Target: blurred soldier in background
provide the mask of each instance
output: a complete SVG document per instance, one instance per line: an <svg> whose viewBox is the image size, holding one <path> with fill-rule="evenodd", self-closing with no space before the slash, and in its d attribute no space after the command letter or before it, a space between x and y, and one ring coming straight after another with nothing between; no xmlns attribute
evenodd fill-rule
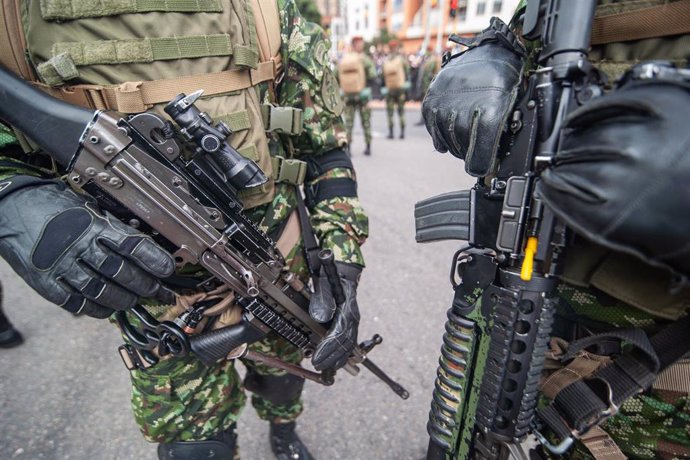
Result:
<svg viewBox="0 0 690 460"><path fill-rule="evenodd" d="M396 39L389 42L390 54L383 65L383 76L385 88L385 93L388 123L389 129L388 139L394 139L394 113L397 105L400 127L400 139L404 138L405 123L404 112L404 106L406 99L406 92L409 88L408 78L410 71L409 65L405 57L400 54L399 50L400 44Z"/></svg>
<svg viewBox="0 0 690 460"><path fill-rule="evenodd" d="M430 48L421 67L420 99L423 100L433 79L440 70L441 68L441 55L434 53ZM420 120L416 124L417 126L421 126L425 124L423 117L420 116Z"/></svg>
<svg viewBox="0 0 690 460"><path fill-rule="evenodd" d="M352 144L352 134L356 112L359 112L362 126L364 132L366 147L363 155L371 155L371 111L369 104L372 94L371 86L376 77L376 71L373 61L363 52L364 44L362 37L353 37L351 52L344 55L338 66L338 78L344 95L345 105L344 114L347 132L348 146Z"/></svg>

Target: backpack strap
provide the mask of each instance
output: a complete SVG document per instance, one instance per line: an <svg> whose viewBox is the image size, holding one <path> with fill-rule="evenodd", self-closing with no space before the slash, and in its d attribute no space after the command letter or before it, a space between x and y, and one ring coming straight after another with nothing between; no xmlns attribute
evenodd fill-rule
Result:
<svg viewBox="0 0 690 460"><path fill-rule="evenodd" d="M280 81L283 69L280 51L282 42L280 18L278 9L277 0L268 1L252 0L252 5L256 26L256 32L258 40L260 62L276 61L276 80Z"/></svg>

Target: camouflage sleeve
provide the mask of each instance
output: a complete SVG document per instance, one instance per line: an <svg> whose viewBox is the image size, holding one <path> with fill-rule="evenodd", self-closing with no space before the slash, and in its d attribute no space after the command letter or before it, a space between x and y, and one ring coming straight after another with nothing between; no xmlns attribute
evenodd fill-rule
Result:
<svg viewBox="0 0 690 460"><path fill-rule="evenodd" d="M17 139L12 130L4 124L0 123L0 181L16 175L28 175L45 177L52 175L51 171L31 165L24 161L26 156L21 153L21 148Z"/></svg>
<svg viewBox="0 0 690 460"><path fill-rule="evenodd" d="M343 148L347 143L342 116L343 105L337 81L328 64L328 52L330 44L320 26L306 21L300 14L293 0L278 0L281 13L282 58L286 69L285 77L279 88L278 101L279 105L301 108L304 112L304 131L300 136L291 138L296 156L303 157L322 154L335 149ZM336 260L364 265L364 260L360 248L368 234L368 219L357 198L338 197L318 202L312 211L312 224L323 248L333 249ZM338 168L326 172L312 182L340 178L356 179L353 170Z"/></svg>
<svg viewBox="0 0 690 460"><path fill-rule="evenodd" d="M321 153L342 147L346 144L346 136L342 117L343 103L340 96L338 83L328 61L329 42L320 26L306 21L300 14L293 0L278 0L281 13L282 58L285 65L285 76L279 88L278 105L303 109L304 127L302 134L291 139L298 155Z"/></svg>

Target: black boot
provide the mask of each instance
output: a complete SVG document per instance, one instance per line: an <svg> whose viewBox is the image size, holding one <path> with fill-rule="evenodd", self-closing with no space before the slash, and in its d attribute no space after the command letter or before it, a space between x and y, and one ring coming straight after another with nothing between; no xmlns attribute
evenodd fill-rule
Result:
<svg viewBox="0 0 690 460"><path fill-rule="evenodd" d="M10 323L6 329L0 331L0 348L10 348L15 347L23 343L24 340L20 332L15 329Z"/></svg>
<svg viewBox="0 0 690 460"><path fill-rule="evenodd" d="M180 441L169 443L159 444L158 449L158 456L159 460L183 459L186 460L202 460L213 458L227 460L231 460L235 457L237 445L237 436L235 432L235 424L233 423L230 428L210 439L198 441Z"/></svg>
<svg viewBox="0 0 690 460"><path fill-rule="evenodd" d="M363 152L365 156L370 156L371 154L371 148L369 143L367 143L364 152Z"/></svg>
<svg viewBox="0 0 690 460"><path fill-rule="evenodd" d="M389 133L387 137L389 139L394 139L394 136L393 127L390 127L389 129Z"/></svg>
<svg viewBox="0 0 690 460"><path fill-rule="evenodd" d="M313 460L313 458L305 446L296 434L295 429L296 424L295 421L283 424L270 423L270 442L272 450L277 460Z"/></svg>
<svg viewBox="0 0 690 460"><path fill-rule="evenodd" d="M19 331L15 329L9 320L5 315L2 309L2 288L0 285L0 348L10 348L15 347L23 343L23 338Z"/></svg>
<svg viewBox="0 0 690 460"><path fill-rule="evenodd" d="M402 126L400 130L400 134L399 138L402 139L406 138L405 137L405 132L404 134L405 128L403 127Z"/></svg>

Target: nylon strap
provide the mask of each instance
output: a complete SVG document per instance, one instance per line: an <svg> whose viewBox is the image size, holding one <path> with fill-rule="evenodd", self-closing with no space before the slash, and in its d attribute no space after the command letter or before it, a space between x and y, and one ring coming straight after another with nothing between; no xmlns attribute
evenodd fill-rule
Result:
<svg viewBox="0 0 690 460"><path fill-rule="evenodd" d="M28 81L34 81L35 77L31 68L25 58L26 42L20 17L20 9L19 0L0 0L0 62L10 70L24 79Z"/></svg>
<svg viewBox="0 0 690 460"><path fill-rule="evenodd" d="M631 350L614 359L612 363L597 370L590 378L573 382L561 390L548 406L537 411L539 418L555 433L562 439L574 436L570 433L585 433L593 426L598 425L614 413L626 400L651 386L661 372L690 352L690 316L685 316L667 326L649 339L640 329L617 330L579 340L572 343L564 359L572 358L577 352L595 344L598 339L616 337L635 347Z"/></svg>
<svg viewBox="0 0 690 460"><path fill-rule="evenodd" d="M603 16L594 19L591 40L591 45L597 45L684 34L690 33L690 1L678 1L644 9Z"/></svg>
<svg viewBox="0 0 690 460"><path fill-rule="evenodd" d="M306 260L308 270L312 278L318 277L321 269L321 263L318 255L320 248L309 219L309 215L307 209L300 187L296 185L295 189L297 201L297 208L300 224L302 231L304 244L305 262Z"/></svg>
<svg viewBox="0 0 690 460"><path fill-rule="evenodd" d="M596 460L627 460L627 458L606 431L596 425L586 433L580 440L590 452Z"/></svg>
<svg viewBox="0 0 690 460"><path fill-rule="evenodd" d="M87 42L59 42L54 44L52 48L53 57L66 53L70 56L75 66L83 66L105 64L146 63L158 61L215 56L230 56L234 53L229 34L214 34L210 35L201 35L119 40L106 40Z"/></svg>
<svg viewBox="0 0 690 460"><path fill-rule="evenodd" d="M120 0L97 1L89 0L41 0L41 14L44 20L67 20L83 18L112 16L121 14L155 12L184 12L188 13L215 12L222 12L223 10L219 0Z"/></svg>
<svg viewBox="0 0 690 460"><path fill-rule="evenodd" d="M97 85L81 85L52 88L44 84L33 83L40 89L55 97L80 106L103 110L114 110L124 113L141 113L156 104L168 102L181 93L190 93L202 88L206 97L246 89L265 81L273 80L275 68L274 62L265 62L259 64L257 69L236 69L213 73L174 78L139 82L127 82L117 86L105 87Z"/></svg>

